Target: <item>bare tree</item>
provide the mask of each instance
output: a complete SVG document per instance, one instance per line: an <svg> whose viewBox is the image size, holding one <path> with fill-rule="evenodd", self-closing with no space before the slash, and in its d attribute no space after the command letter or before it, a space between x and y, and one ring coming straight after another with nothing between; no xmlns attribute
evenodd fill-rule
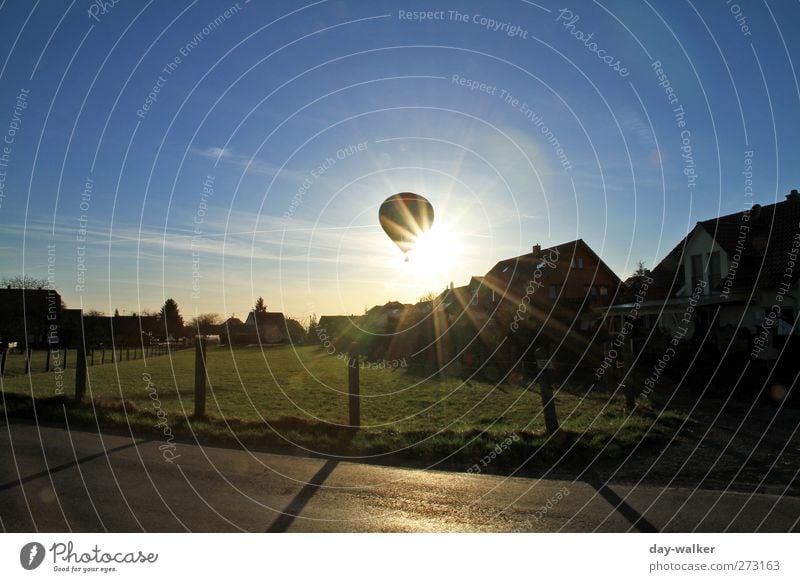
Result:
<svg viewBox="0 0 800 582"><path fill-rule="evenodd" d="M428 302L432 302L437 298L439 294L433 291L426 293L421 296L420 297L418 301L419 303Z"/></svg>
<svg viewBox="0 0 800 582"><path fill-rule="evenodd" d="M14 289L36 289L40 290L48 287L49 283L47 279L40 279L27 275L19 275L11 277L3 277L0 283L3 287Z"/></svg>

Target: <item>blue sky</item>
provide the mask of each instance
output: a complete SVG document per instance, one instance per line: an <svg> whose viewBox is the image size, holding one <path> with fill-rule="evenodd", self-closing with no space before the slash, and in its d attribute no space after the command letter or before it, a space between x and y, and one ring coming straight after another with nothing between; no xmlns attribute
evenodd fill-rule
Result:
<svg viewBox="0 0 800 582"><path fill-rule="evenodd" d="M260 294L271 309L295 316L362 312L364 307L393 300L412 302L423 294L486 272L499 259L581 237L622 277L641 260L653 266L699 220L778 200L798 184L800 97L794 64L800 56L794 31L800 17L797 3L719 2L420 2L120 2L101 11L94 2L29 2L5 1L0 9L0 132L12 142L0 175L0 273L47 277L48 249L55 248L55 283L69 306L129 313L158 308L166 297L175 297L187 317L207 311L242 317ZM423 193L435 207L436 244L406 263L378 226L377 208L386 197L402 190ZM745 191L745 152L752 152L753 195ZM434 12L423 22L415 11Z"/></svg>

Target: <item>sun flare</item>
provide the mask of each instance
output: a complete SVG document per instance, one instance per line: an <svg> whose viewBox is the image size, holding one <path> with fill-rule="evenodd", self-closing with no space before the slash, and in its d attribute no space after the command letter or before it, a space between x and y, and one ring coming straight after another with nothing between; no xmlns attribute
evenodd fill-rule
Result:
<svg viewBox="0 0 800 582"><path fill-rule="evenodd" d="M455 232L443 224L434 224L430 230L422 234L415 240L412 248L407 254L406 271L420 276L428 276L449 273L459 262L462 252L462 244Z"/></svg>

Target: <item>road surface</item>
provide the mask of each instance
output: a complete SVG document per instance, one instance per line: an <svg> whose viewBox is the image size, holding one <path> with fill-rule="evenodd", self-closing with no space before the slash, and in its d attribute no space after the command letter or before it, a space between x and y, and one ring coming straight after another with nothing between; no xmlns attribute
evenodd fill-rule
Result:
<svg viewBox="0 0 800 582"><path fill-rule="evenodd" d="M173 463L165 460L163 441L134 440L130 438L0 421L0 527L3 531L150 532L200 531L303 532L556 532L631 531L706 532L799 531L800 497L606 483L591 479L578 481L505 477L391 467L303 457L261 453L176 443Z"/></svg>

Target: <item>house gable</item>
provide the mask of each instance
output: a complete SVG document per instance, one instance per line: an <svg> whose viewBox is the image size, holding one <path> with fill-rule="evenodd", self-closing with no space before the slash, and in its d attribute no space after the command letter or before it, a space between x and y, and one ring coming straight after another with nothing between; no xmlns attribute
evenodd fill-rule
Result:
<svg viewBox="0 0 800 582"><path fill-rule="evenodd" d="M677 297L694 295L696 278L702 279L706 284L702 289L702 295L716 294L720 292L720 285L724 276L728 271L730 260L727 252L699 222L686 238L686 242L680 267L683 271L683 286L675 292Z"/></svg>
<svg viewBox="0 0 800 582"><path fill-rule="evenodd" d="M589 302L610 303L621 284L621 280L581 238L566 243L543 249L534 248L531 253L498 262L485 276L484 283L494 294L498 302L501 298L516 304L525 296L534 281L536 299L581 302L588 297Z"/></svg>
<svg viewBox="0 0 800 582"><path fill-rule="evenodd" d="M787 280L785 270L794 241L800 234L800 198L794 190L786 200L765 206L755 205L748 210L698 222L689 234L676 245L652 271L654 283L651 287L651 296L670 297L692 295L692 256L702 255L703 275L709 283L706 294L743 292L749 295L755 290L773 290L787 281L796 289L800 269L792 269ZM719 252L720 284L716 280L716 272L712 273L710 254Z"/></svg>

